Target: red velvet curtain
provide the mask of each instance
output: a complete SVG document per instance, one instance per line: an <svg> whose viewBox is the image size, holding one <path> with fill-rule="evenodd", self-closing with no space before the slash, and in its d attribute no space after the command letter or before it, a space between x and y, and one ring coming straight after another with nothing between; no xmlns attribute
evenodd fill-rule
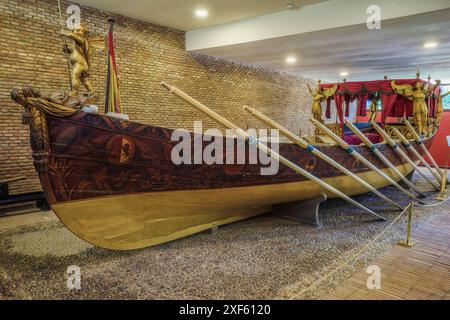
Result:
<svg viewBox="0 0 450 320"><path fill-rule="evenodd" d="M350 109L350 103L351 97L347 95L345 97L344 95L345 105L345 116L348 117L349 117L350 111L349 113Z"/></svg>
<svg viewBox="0 0 450 320"><path fill-rule="evenodd" d="M344 104L345 100L345 97L342 95L336 95L338 94L334 95L334 96L338 118L339 119L342 130L342 138L344 135L344 113L342 108Z"/></svg>
<svg viewBox="0 0 450 320"><path fill-rule="evenodd" d="M435 95L430 97L429 110L429 116L434 118L436 114L436 112L438 105L439 101L440 91L438 88L434 93L434 94Z"/></svg>
<svg viewBox="0 0 450 320"><path fill-rule="evenodd" d="M325 115L327 119L331 119L331 105L332 97L329 97L327 100L326 110L326 114Z"/></svg>
<svg viewBox="0 0 450 320"><path fill-rule="evenodd" d="M439 102L439 98L441 94L441 93L440 91L434 100L433 98L434 102L434 109L433 118L435 117L438 110Z"/></svg>
<svg viewBox="0 0 450 320"><path fill-rule="evenodd" d="M430 98L427 98L426 101L428 108L427 107L428 111L428 112L430 116L434 114L434 100L431 96Z"/></svg>
<svg viewBox="0 0 450 320"><path fill-rule="evenodd" d="M408 104L409 100L404 97L400 96L396 98L398 99L397 100L394 104L394 108L393 106L391 113L386 116L391 117L399 117L397 118L403 117L405 116L405 112L408 106Z"/></svg>
<svg viewBox="0 0 450 320"><path fill-rule="evenodd" d="M365 117L367 113L367 103L369 95L367 92L366 94L358 95L357 97L358 101L358 105L357 116L361 116Z"/></svg>
<svg viewBox="0 0 450 320"><path fill-rule="evenodd" d="M344 112L348 117L350 98L344 98L349 97L357 98L359 103L357 114L359 116L366 116L366 105L368 98L368 94L380 93L383 107L381 112L382 126L386 121L387 117L395 117L412 116L413 106L412 101L404 99L402 96L395 94L391 84L392 80L383 80L379 81L348 82L336 84L321 84L321 88L330 88L336 85L338 86L336 95L334 97L336 104L337 111L339 119L343 126ZM414 86L418 79L399 79L394 81L399 85L404 85L406 84ZM329 120L331 117L331 111L330 102L330 98L327 102L326 116ZM432 115L435 111L437 104L435 98L429 108L430 115ZM345 112L343 109L345 102L347 106ZM426 81L420 80L424 83Z"/></svg>
<svg viewBox="0 0 450 320"><path fill-rule="evenodd" d="M345 95L345 108L346 106L345 112L345 116L348 117L350 116L350 104L354 102L357 98L357 96L353 96Z"/></svg>
<svg viewBox="0 0 450 320"><path fill-rule="evenodd" d="M412 117L413 115L413 101L411 100L409 100L405 98L405 116L408 117Z"/></svg>
<svg viewBox="0 0 450 320"><path fill-rule="evenodd" d="M381 95L382 108L382 112L381 119L383 128L387 117L392 114L393 108L395 103L397 99L397 94L388 95L384 94Z"/></svg>

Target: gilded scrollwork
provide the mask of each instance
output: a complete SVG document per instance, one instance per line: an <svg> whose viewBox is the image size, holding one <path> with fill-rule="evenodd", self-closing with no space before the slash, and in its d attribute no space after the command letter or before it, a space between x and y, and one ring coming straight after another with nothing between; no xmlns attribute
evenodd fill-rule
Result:
<svg viewBox="0 0 450 320"><path fill-rule="evenodd" d="M329 129L335 134L339 136L342 136L342 128L340 124L336 124L335 123L331 124L325 124L325 126ZM315 135L318 136L322 136L326 135L322 130L318 129L315 130Z"/></svg>
<svg viewBox="0 0 450 320"><path fill-rule="evenodd" d="M77 108L71 105L75 100L82 101L80 98L67 98L64 100L58 100L54 97L62 97L62 94L48 98L43 97L40 92L29 86L27 86L20 90L16 89L11 91L11 98L24 107L22 119L23 124L28 124L30 127L30 141L33 152L34 165L38 173L44 173L48 171L49 134L46 116L49 115L59 117L67 117L72 115L77 112Z"/></svg>
<svg viewBox="0 0 450 320"><path fill-rule="evenodd" d="M385 130L388 135L393 138L397 139L397 135L394 133L393 129L395 128L399 130L401 134L407 138L409 140L413 140L414 138L413 136L406 126L400 125L386 125ZM417 130L417 127L414 128Z"/></svg>

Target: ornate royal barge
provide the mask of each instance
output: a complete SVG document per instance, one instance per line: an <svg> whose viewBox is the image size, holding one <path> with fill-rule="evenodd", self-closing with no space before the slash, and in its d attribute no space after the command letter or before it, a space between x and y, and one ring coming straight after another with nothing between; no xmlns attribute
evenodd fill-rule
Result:
<svg viewBox="0 0 450 320"><path fill-rule="evenodd" d="M138 249L167 242L217 226L248 218L270 211L274 205L310 199L324 193L331 198L337 195L282 163L276 176L264 176L260 174L261 164L173 164L171 152L177 143L171 140L172 129L141 124L107 115L86 112L82 108L91 104L90 95L61 94L47 98L31 88L27 87L10 93L13 99L25 108L23 119L30 127L34 164L49 204L61 221L77 236L97 246L117 250ZM377 189L387 186L391 183L353 157L337 144L331 141L318 129L314 137L306 137L311 144L307 149L290 142L280 144L279 154L301 169L348 196L368 193L367 188L311 152L311 146ZM348 133L343 120L342 102L348 94L351 100L363 94L368 99L376 94L396 94L401 97L407 91L379 82L380 90L363 90L364 84L352 92L344 85L323 85L315 92L311 91L317 101L331 99L337 100L341 120L340 124L327 124L328 128L347 141L351 141L352 149L374 164L384 173L396 181L402 180L393 173L389 163L404 177L414 172L414 166L403 158L372 129L365 130L368 136L388 162L383 162L374 152ZM431 115L426 123L424 140L416 143L409 134L410 144L424 157L424 152L420 147L421 142L428 147L433 142L433 134L438 128ZM408 154L416 165L420 160L408 150L408 146L399 144L397 148ZM398 127L406 134L404 124L382 124L385 128ZM250 140L242 145L248 154ZM417 79L401 83L413 85ZM413 116L412 112L406 111L405 117ZM225 139L241 139L238 137L229 137ZM192 139L199 139L192 133ZM315 113L319 106L315 103Z"/></svg>
<svg viewBox="0 0 450 320"><path fill-rule="evenodd" d="M88 113L56 104L49 108L44 108L26 93L13 92L14 99L28 109L24 120L30 124L34 163L47 199L55 213L70 230L83 239L98 246L113 249L129 249L140 248L169 241L219 225L236 221L270 211L272 205L312 198L323 192L320 186L300 176L282 164L276 176L260 176L260 165L174 165L171 159L171 152L176 143L171 141L172 129L144 125L103 115ZM292 143L280 144L280 154L348 195L367 193L366 189L307 151ZM373 185L377 190L390 184L350 156L337 145L315 144L318 149ZM381 143L378 148L403 175L409 175L414 168L397 156L387 144ZM390 170L364 145L353 147L388 174ZM428 147L433 141L432 136L424 141Z"/></svg>

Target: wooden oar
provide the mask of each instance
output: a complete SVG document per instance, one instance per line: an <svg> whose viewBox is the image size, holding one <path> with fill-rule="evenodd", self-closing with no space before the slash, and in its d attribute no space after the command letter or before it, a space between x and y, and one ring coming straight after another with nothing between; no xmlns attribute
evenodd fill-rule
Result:
<svg viewBox="0 0 450 320"><path fill-rule="evenodd" d="M418 193L420 197L425 197L427 196L423 193L408 179L385 157L381 151L377 149L376 145L369 140L360 130L349 121L347 119L346 124L354 134L358 136L365 145L384 163L407 185L413 190Z"/></svg>
<svg viewBox="0 0 450 320"><path fill-rule="evenodd" d="M384 195L375 188L366 182L361 178L325 154L317 149L306 141L289 130L269 118L258 111L250 107L244 106L244 109L263 122L272 128L278 129L284 136L301 147L307 150L322 160L351 178L389 203L403 210L403 207Z"/></svg>
<svg viewBox="0 0 450 320"><path fill-rule="evenodd" d="M334 141L347 153L353 156L357 160L364 164L367 167L375 172L408 196L408 197L412 198L421 203L422 203L417 197L405 189L390 177L355 150L347 143L340 137L335 134L329 129L324 125L318 121L314 119L310 119L311 123L313 123L316 127L324 132Z"/></svg>
<svg viewBox="0 0 450 320"><path fill-rule="evenodd" d="M425 146L422 140L414 128L411 124L407 119L404 119L404 123L409 131L413 136L415 140L420 146L434 167L441 176L444 176L445 172L440 168L426 147Z"/></svg>
<svg viewBox="0 0 450 320"><path fill-rule="evenodd" d="M410 159L410 158L398 145L375 121L374 122L373 120L372 125L375 129L384 139L400 157L409 163L426 181L432 185L435 189L440 190L440 189L439 185L429 179L420 169L413 160Z"/></svg>
<svg viewBox="0 0 450 320"><path fill-rule="evenodd" d="M393 128L393 131L402 142L406 148L414 154L424 165L427 168L437 181L440 185L442 182L442 177L437 174L423 158L415 148L411 145L410 141L406 139L406 138L397 128Z"/></svg>
<svg viewBox="0 0 450 320"><path fill-rule="evenodd" d="M370 214L382 220L386 219L376 213L355 201L345 194L320 179L277 153L258 140L254 139L246 132L231 122L191 97L179 89L164 82L160 84L170 92L198 110L202 112L217 122L230 129L234 129L236 134L250 143L254 143L259 149L274 159L279 161L297 173L310 180L316 183L324 189L334 194Z"/></svg>

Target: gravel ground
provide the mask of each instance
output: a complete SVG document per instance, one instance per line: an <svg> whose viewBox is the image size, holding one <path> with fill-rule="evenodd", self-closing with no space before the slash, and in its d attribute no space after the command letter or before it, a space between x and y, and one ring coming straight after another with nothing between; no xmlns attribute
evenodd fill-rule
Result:
<svg viewBox="0 0 450 320"><path fill-rule="evenodd" d="M129 252L113 252L94 247L75 237L60 222L54 222L19 228L0 234L0 299L317 299L324 295L358 270L369 264L377 256L404 236L406 217L402 219L360 258L313 289L301 294L305 288L334 269L389 225L400 214L371 194L354 198L388 218L387 222L374 221L371 217L340 200L331 200L322 205L320 214L322 226L317 228L267 215L221 227L216 235L206 232L152 248ZM443 211L450 212L450 202L436 208L416 208L415 213L415 225L420 224ZM68 290L66 284L66 269L74 264L81 268L81 290ZM406 206L408 201L397 189L390 187L381 191ZM415 182L423 191L431 188L415 175ZM434 194L430 193L428 202L432 203Z"/></svg>

